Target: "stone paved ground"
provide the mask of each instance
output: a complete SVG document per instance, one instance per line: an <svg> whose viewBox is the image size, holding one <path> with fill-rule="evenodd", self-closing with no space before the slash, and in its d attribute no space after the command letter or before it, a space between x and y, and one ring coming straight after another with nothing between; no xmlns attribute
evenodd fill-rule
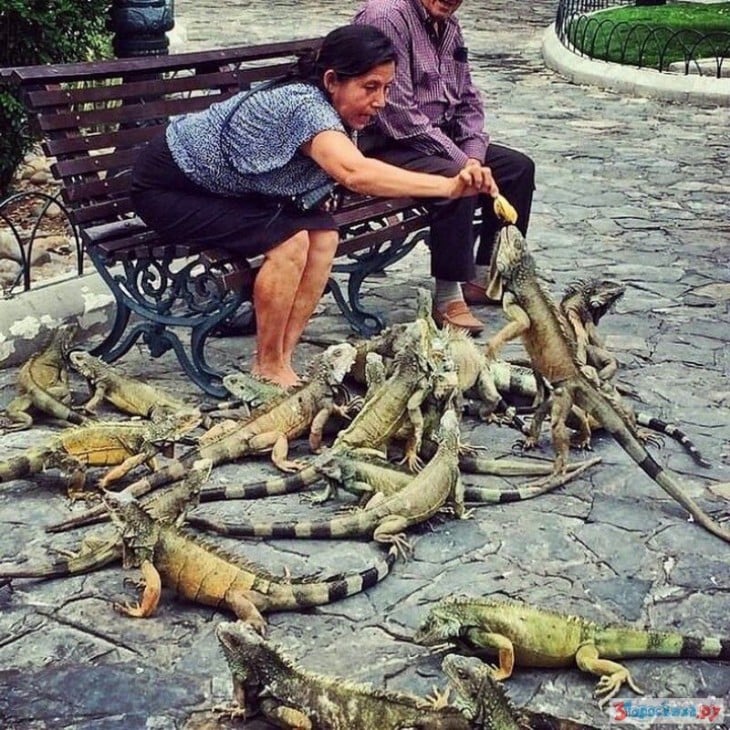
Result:
<svg viewBox="0 0 730 730"><path fill-rule="evenodd" d="M472 1L463 10L478 81L486 93L493 137L529 151L537 162L538 188L530 241L555 293L575 276L610 275L628 284L626 297L602 325L623 366L620 378L641 393L646 411L683 425L714 465L702 471L670 441L655 456L681 476L686 490L719 519L726 515L728 494L729 399L728 303L730 292L727 161L730 150L727 111L630 98L570 85L544 69L539 55L540 37L551 18L554 2L500 2L483 11ZM705 635L730 633L730 548L698 527L608 439L598 438L594 448L604 463L589 476L553 494L522 504L482 508L467 522L438 522L414 532L415 558L370 592L309 613L270 614L270 634L306 667L422 694L441 681L437 659L405 640L433 600L457 593L496 594L591 617ZM133 595L118 566L91 575L43 583L22 580L0 590L0 725L4 728L215 728L210 708L230 697L229 678L213 632L223 613L180 603L167 594L155 618L140 622L115 616L110 604ZM191 46L315 35L349 18L353 3L220 3L178 0L176 12L187 28ZM70 510L50 477L4 485L0 491L1 561L40 558L48 548L75 545L78 535L47 536L42 528ZM593 679L572 668L561 670L518 669L506 685L515 702L606 727L609 720L591 698ZM367 542L228 541L230 548L279 571L289 568L295 574L359 569L379 553ZM706 660L629 660L638 683L653 697L716 696L730 702L729 665ZM365 302L401 321L411 317L414 288L425 279L426 252L417 250L383 279L374 279ZM135 352L123 361L124 370L197 399L200 395L180 376L172 359L153 361ZM291 498L217 508L254 516L311 515L333 511ZM508 453L515 434L466 420L464 438L496 455ZM311 339L347 337L347 329L328 298L306 333ZM248 481L273 470L262 460L216 469L214 481ZM232 339L215 343L216 358L229 365L248 360L252 341ZM14 455L49 432L40 430L2 437L3 455ZM0 371L1 403L11 399L15 370ZM488 335L504 321L498 310L487 309ZM299 354L303 364L317 349L306 344ZM467 483L488 483L486 478L467 477Z"/></svg>

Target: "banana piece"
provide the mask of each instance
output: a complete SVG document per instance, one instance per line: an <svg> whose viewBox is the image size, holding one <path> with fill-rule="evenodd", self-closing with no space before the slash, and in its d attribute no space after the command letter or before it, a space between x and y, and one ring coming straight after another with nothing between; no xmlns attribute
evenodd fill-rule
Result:
<svg viewBox="0 0 730 730"><path fill-rule="evenodd" d="M501 220L509 224L515 224L518 217L517 211L505 197L499 194L494 197L493 207L495 215Z"/></svg>

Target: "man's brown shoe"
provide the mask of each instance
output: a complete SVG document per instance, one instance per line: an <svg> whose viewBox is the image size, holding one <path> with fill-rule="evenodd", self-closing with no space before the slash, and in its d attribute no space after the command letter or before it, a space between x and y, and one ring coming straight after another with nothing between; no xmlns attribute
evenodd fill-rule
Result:
<svg viewBox="0 0 730 730"><path fill-rule="evenodd" d="M462 290L464 299L468 304L481 305L499 305L501 301L488 297L485 288L473 282L467 281L462 284Z"/></svg>
<svg viewBox="0 0 730 730"><path fill-rule="evenodd" d="M441 328L444 324L448 324L453 327L463 329L473 333L478 333L482 331L485 325L473 315L464 301L457 300L446 303L445 307L445 312L433 307L433 318L436 324Z"/></svg>

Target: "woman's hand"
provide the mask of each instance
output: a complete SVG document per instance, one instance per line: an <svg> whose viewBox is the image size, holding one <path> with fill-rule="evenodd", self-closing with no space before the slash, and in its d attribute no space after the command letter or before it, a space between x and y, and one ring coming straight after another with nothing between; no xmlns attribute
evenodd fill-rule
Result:
<svg viewBox="0 0 730 730"><path fill-rule="evenodd" d="M486 194L494 198L499 194L499 189L492 176L490 168L482 165L478 160L473 159L469 159L465 165L455 177L451 178L453 186L453 190L449 197L454 198L465 197L482 193Z"/></svg>

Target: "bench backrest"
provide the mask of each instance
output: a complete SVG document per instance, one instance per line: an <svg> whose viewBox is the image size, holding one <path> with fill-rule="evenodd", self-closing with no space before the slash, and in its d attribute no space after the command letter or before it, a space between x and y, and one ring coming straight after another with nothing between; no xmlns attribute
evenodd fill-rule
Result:
<svg viewBox="0 0 730 730"><path fill-rule="evenodd" d="M320 38L280 43L221 49L165 56L83 63L20 67L12 70L10 77L20 88L32 122L41 133L45 153L56 160L52 167L53 175L62 182L62 196L69 209L73 222L81 228L125 217L133 212L129 196L130 170L141 147L174 115L197 111L261 82L280 76L290 68L298 54L319 46Z"/></svg>

